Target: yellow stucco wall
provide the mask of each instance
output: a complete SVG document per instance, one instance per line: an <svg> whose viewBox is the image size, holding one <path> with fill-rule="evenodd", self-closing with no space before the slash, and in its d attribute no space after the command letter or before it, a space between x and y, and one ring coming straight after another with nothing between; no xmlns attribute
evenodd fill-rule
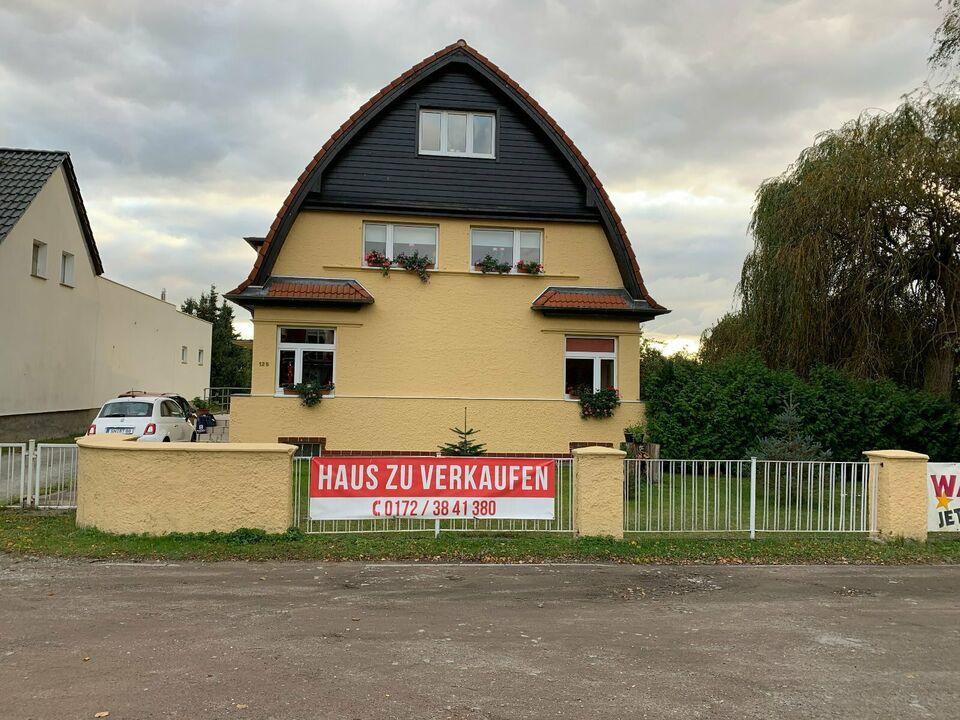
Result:
<svg viewBox="0 0 960 720"><path fill-rule="evenodd" d="M871 463L877 463L879 467L871 476L871 482L877 482L875 493L877 505L876 509L877 531L880 536L901 537L918 540L927 540L927 511L928 501L926 471L928 455L900 450L876 450L863 453Z"/></svg>
<svg viewBox="0 0 960 720"><path fill-rule="evenodd" d="M626 454L622 451L601 447L588 447L574 450L573 468L575 491L575 530L579 535L623 537L623 460Z"/></svg>
<svg viewBox="0 0 960 720"><path fill-rule="evenodd" d="M252 400L238 399L231 409L231 439L266 441L282 436L324 436L330 449L429 449L452 437L447 428L462 422L463 405L469 406L470 421L493 452L566 452L570 441L620 442L622 428L640 418L638 322L630 319L548 318L530 309L531 302L549 285L622 287L622 280L601 227L590 223L525 223L308 211L298 217L273 268L273 275L354 278L372 293L376 303L356 309L315 309L259 306L254 313ZM300 407L296 399L275 398L278 326L334 326L336 333L335 397L313 412ZM580 420L577 403L564 401L564 336L569 335L617 336L617 381L624 403L611 421ZM437 268L425 285L413 274L394 269L386 278L377 270L361 268L363 221L436 224L438 228ZM495 276L470 272L470 228L483 226L542 228L544 276Z"/></svg>
<svg viewBox="0 0 960 720"><path fill-rule="evenodd" d="M314 408L304 408L297 397L278 398L234 396L231 402L230 442L271 442L280 437L325 436L328 450L393 450L434 452L440 443L457 441L450 428L462 426L464 407L468 409L468 424L480 431L475 439L486 444L490 453L568 453L570 442L611 443L616 447L623 439L623 427L642 417L642 403L624 404L611 419L582 420L579 416L579 406L576 402L557 400L442 399L382 398L329 398Z"/></svg>
<svg viewBox="0 0 960 720"><path fill-rule="evenodd" d="M117 437L93 436L78 438L77 505L77 524L81 527L95 527L107 532L164 534L174 532L230 531L240 528L258 528L271 532L284 532L292 523L292 496L291 465L294 446L280 444L142 443Z"/></svg>

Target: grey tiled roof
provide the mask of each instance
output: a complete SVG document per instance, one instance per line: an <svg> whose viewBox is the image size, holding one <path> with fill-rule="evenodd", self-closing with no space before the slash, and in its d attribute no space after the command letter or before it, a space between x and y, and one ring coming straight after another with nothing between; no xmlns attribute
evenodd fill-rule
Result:
<svg viewBox="0 0 960 720"><path fill-rule="evenodd" d="M103 274L103 267L83 203L69 153L62 151L53 151L0 148L0 242L2 242L58 167L62 164L72 199L74 203L82 232L96 273Z"/></svg>
<svg viewBox="0 0 960 720"><path fill-rule="evenodd" d="M17 222L52 174L69 154L65 152L10 149L0 149L0 241L2 241Z"/></svg>

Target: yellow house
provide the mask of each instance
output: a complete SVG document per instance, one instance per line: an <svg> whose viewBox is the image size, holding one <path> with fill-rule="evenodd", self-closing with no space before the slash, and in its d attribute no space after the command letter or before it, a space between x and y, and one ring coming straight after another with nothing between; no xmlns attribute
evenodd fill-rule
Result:
<svg viewBox="0 0 960 720"><path fill-rule="evenodd" d="M624 428L640 419L638 324L666 312L647 291L624 227L594 171L567 135L535 100L493 63L461 40L415 65L364 104L326 142L297 181L265 238L246 239L259 253L249 277L226 297L252 311L254 328L251 395L231 400L231 441L289 441L321 444L326 453L386 452L433 453L441 443L456 440L449 428L468 422L491 453L564 454L579 444L617 444ZM580 396L610 387L618 388L622 403L609 418L582 418ZM331 386L319 406L304 407L293 387L306 381Z"/></svg>

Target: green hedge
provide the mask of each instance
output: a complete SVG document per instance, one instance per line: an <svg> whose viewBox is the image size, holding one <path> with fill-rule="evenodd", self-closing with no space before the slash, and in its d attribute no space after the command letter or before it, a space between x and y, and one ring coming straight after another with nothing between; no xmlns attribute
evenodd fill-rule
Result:
<svg viewBox="0 0 960 720"><path fill-rule="evenodd" d="M793 395L806 431L832 453L834 460L859 460L864 449L893 448L924 452L937 461L960 461L960 409L946 399L898 386L890 381L859 381L826 367L816 368L806 380L788 371L771 370L756 357L739 357L708 363L683 358L653 359L645 365L643 376L643 397L646 402L648 440L661 444L661 457L734 459L743 458L759 439L769 434L774 416L782 410L785 399Z"/></svg>

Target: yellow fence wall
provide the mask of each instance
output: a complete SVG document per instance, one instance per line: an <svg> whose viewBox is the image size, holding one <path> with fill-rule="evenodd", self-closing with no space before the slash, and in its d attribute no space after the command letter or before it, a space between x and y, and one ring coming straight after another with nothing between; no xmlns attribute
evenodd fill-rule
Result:
<svg viewBox="0 0 960 720"><path fill-rule="evenodd" d="M141 443L128 438L91 436L78 439L77 524L81 527L94 527L107 532L164 534L174 532L231 531L240 528L259 528L269 532L284 532L292 523L292 486L291 477L293 446L279 444Z"/></svg>

